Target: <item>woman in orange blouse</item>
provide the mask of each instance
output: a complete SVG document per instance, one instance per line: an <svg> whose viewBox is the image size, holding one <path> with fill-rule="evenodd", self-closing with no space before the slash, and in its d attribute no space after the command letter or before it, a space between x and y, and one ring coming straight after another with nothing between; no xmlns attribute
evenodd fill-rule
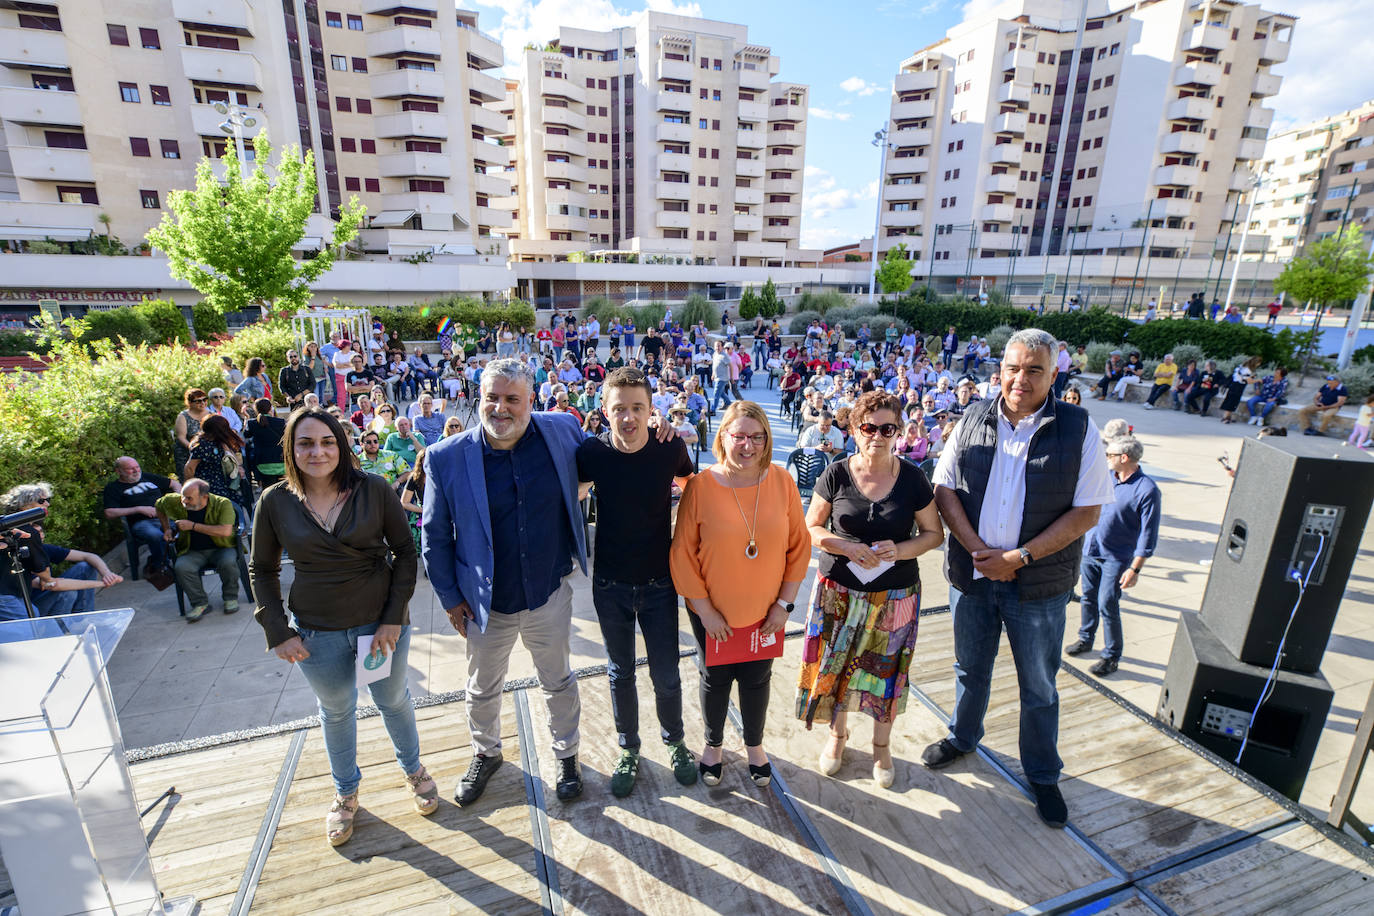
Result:
<svg viewBox="0 0 1374 916"><path fill-rule="evenodd" d="M706 666L706 638L727 641L736 630L757 626L763 635L782 632L811 558L810 542L796 483L784 468L772 463L773 441L767 415L754 401L736 401L724 412L711 449L719 462L688 481L680 503L671 555L671 573L678 592L689 602L691 624L697 641L706 746L698 761L702 779L709 787L721 783L723 731L733 684L738 683L740 711L751 779L761 787L771 781L771 766L762 746L773 659Z"/></svg>

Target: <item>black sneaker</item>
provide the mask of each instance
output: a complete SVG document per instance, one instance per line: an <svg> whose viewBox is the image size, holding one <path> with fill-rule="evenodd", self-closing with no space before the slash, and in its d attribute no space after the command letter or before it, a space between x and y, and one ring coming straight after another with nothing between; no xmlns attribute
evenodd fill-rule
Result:
<svg viewBox="0 0 1374 916"><path fill-rule="evenodd" d="M1068 813L1066 804L1057 784L1041 784L1031 783L1030 787L1034 796L1037 813L1044 823L1053 828L1062 828L1067 824Z"/></svg>
<svg viewBox="0 0 1374 916"><path fill-rule="evenodd" d="M1118 670L1119 664L1117 659L1111 658L1102 658L1089 669L1090 673L1099 676L1109 675Z"/></svg>
<svg viewBox="0 0 1374 916"><path fill-rule="evenodd" d="M1084 640L1080 639L1073 644L1065 648L1064 653L1070 656L1077 656L1085 653L1091 650L1093 644Z"/></svg>
<svg viewBox="0 0 1374 916"><path fill-rule="evenodd" d="M943 739L928 746L922 754L922 764L929 769L939 769L947 766L968 752L957 749L948 739Z"/></svg>
<svg viewBox="0 0 1374 916"><path fill-rule="evenodd" d="M562 801L569 801L580 796L583 789L583 783L576 755L558 760L558 778L556 784L556 794L558 799Z"/></svg>
<svg viewBox="0 0 1374 916"><path fill-rule="evenodd" d="M474 755L467 772L460 782L459 788L455 795L455 800L459 806L467 806L478 800L482 794L487 783L504 761L499 754L490 756L484 755Z"/></svg>

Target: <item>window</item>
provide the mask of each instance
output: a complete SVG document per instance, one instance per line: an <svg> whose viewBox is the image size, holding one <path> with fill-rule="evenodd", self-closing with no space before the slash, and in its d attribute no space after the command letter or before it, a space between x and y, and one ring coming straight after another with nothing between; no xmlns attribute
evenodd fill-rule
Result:
<svg viewBox="0 0 1374 916"><path fill-rule="evenodd" d="M133 83L119 82L119 88L122 101L128 103L139 103L140 99L137 84Z"/></svg>
<svg viewBox="0 0 1374 916"><path fill-rule="evenodd" d="M358 98L355 103L357 112L369 114L372 112L371 101L370 99L362 98Z"/></svg>
<svg viewBox="0 0 1374 916"><path fill-rule="evenodd" d="M352 112L352 103L350 97L337 96L335 100L335 107L336 111L345 112Z"/></svg>
<svg viewBox="0 0 1374 916"><path fill-rule="evenodd" d="M18 18L18 27L23 28L62 32L60 19L55 16L43 16L24 13L19 13Z"/></svg>
<svg viewBox="0 0 1374 916"><path fill-rule="evenodd" d="M148 28L140 27L139 32L141 45L144 49L157 50L161 49L160 39L159 34L156 28Z"/></svg>
<svg viewBox="0 0 1374 916"><path fill-rule="evenodd" d="M355 177L345 177L344 182L345 190L356 192L361 190L361 183L359 178Z"/></svg>
<svg viewBox="0 0 1374 916"><path fill-rule="evenodd" d="M95 188L87 186L68 186L58 185L56 189L59 201L67 203L99 204L99 199Z"/></svg>
<svg viewBox="0 0 1374 916"><path fill-rule="evenodd" d="M347 71L348 67L346 57L341 55L330 55L330 59L331 69L338 71Z"/></svg>
<svg viewBox="0 0 1374 916"><path fill-rule="evenodd" d="M716 131L720 131L720 121L712 119L712 125L711 129Z"/></svg>
<svg viewBox="0 0 1374 916"><path fill-rule="evenodd" d="M363 21L361 15L350 14L347 16L348 30L363 31Z"/></svg>
<svg viewBox="0 0 1374 916"><path fill-rule="evenodd" d="M167 106L171 106L170 92L168 86L154 85L149 84L150 94L153 105Z"/></svg>
<svg viewBox="0 0 1374 916"><path fill-rule="evenodd" d="M342 15L338 12L332 12L326 11L325 16L326 27L335 28L342 28Z"/></svg>
<svg viewBox="0 0 1374 916"><path fill-rule="evenodd" d="M132 155L138 157L150 157L150 147L147 138L139 137L130 137L129 139Z"/></svg>
<svg viewBox="0 0 1374 916"><path fill-rule="evenodd" d="M414 152L442 153L442 144L437 141L413 140L407 140L405 144L406 151Z"/></svg>
<svg viewBox="0 0 1374 916"><path fill-rule="evenodd" d="M129 41L126 27L122 25L111 24L107 24L107 32L110 44L118 46L129 46Z"/></svg>
<svg viewBox="0 0 1374 916"><path fill-rule="evenodd" d="M713 59L712 64L712 69L715 71L720 71L722 68L722 61L719 59Z"/></svg>
<svg viewBox="0 0 1374 916"><path fill-rule="evenodd" d="M373 178L368 178L364 180L364 186L366 191L376 193L380 191L380 184L379 179Z"/></svg>
<svg viewBox="0 0 1374 916"><path fill-rule="evenodd" d="M166 139L162 139L160 142L162 157L168 159L179 159L180 157L178 141Z"/></svg>
<svg viewBox="0 0 1374 916"><path fill-rule="evenodd" d="M353 72L362 73L368 72L367 67L367 62L365 58L357 57L352 57L352 68Z"/></svg>
<svg viewBox="0 0 1374 916"><path fill-rule="evenodd" d="M699 129L707 129L708 125L708 119L700 118L698 122Z"/></svg>
<svg viewBox="0 0 1374 916"><path fill-rule="evenodd" d="M44 131L46 147L52 149L87 149L86 141L83 133L78 132L56 131L49 130Z"/></svg>
<svg viewBox="0 0 1374 916"><path fill-rule="evenodd" d="M339 137L340 152L356 152L356 139L349 137Z"/></svg>
<svg viewBox="0 0 1374 916"><path fill-rule="evenodd" d="M699 59L700 69L704 70L709 69L709 58L704 57Z"/></svg>
<svg viewBox="0 0 1374 916"><path fill-rule="evenodd" d="M365 154L376 154L376 145L374 139L364 138L359 141L360 145L360 151Z"/></svg>
<svg viewBox="0 0 1374 916"><path fill-rule="evenodd" d="M160 209L160 202L157 190L145 190L139 192L142 205L144 209Z"/></svg>
<svg viewBox="0 0 1374 916"><path fill-rule="evenodd" d="M225 50L239 50L239 40L235 37L204 34L197 34L194 39L197 47L214 48Z"/></svg>
<svg viewBox="0 0 1374 916"><path fill-rule="evenodd" d="M408 183L409 191L415 192L444 193L444 183L442 180L420 179L409 179Z"/></svg>
<svg viewBox="0 0 1374 916"><path fill-rule="evenodd" d="M401 107L402 111L419 111L436 113L440 110L437 102L413 100L402 100Z"/></svg>
<svg viewBox="0 0 1374 916"><path fill-rule="evenodd" d="M70 76L46 73L32 73L31 80L33 88L51 91L60 91L75 92L74 83Z"/></svg>

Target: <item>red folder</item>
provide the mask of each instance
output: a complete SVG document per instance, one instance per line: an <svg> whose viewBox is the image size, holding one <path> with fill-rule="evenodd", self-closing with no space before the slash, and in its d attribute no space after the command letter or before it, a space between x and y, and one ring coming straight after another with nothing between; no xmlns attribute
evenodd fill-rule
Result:
<svg viewBox="0 0 1374 916"><path fill-rule="evenodd" d="M759 633L763 620L749 627L738 627L733 629L732 637L725 641L717 641L708 635L706 641L706 666L713 666L781 657L784 649L784 635L781 631L766 635Z"/></svg>

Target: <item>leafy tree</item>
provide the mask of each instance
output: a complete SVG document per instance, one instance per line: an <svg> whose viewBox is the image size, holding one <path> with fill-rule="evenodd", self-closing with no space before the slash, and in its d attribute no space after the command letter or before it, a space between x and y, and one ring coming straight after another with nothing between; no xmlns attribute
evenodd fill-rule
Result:
<svg viewBox="0 0 1374 916"><path fill-rule="evenodd" d="M1367 287L1374 262L1367 254L1367 245L1359 228L1351 228L1342 235L1325 238L1308 245L1304 253L1289 262L1274 283L1274 290L1285 293L1296 302L1312 301L1321 306L1353 299Z"/></svg>
<svg viewBox="0 0 1374 916"><path fill-rule="evenodd" d="M782 314L785 309L783 302L778 298L775 285L770 276L766 281L759 295L758 314L766 318L771 318Z"/></svg>
<svg viewBox="0 0 1374 916"><path fill-rule="evenodd" d="M740 320L750 321L760 314L760 296L751 288L746 287L741 294L738 306L738 312Z"/></svg>
<svg viewBox="0 0 1374 916"><path fill-rule="evenodd" d="M312 283L328 270L342 249L355 237L366 209L353 197L343 209L330 237L314 259L296 261L291 248L301 240L317 194L313 153L307 151L302 159L296 146L286 146L277 165L275 181L269 179L265 166L272 150L264 134L254 138L255 166L245 178L234 150L226 150L224 184L214 177L208 157L197 166L195 190L172 190L161 223L147 234L148 242L168 256L170 275L193 285L218 312L228 313L256 305L265 313L276 308L301 309L309 302Z"/></svg>
<svg viewBox="0 0 1374 916"><path fill-rule="evenodd" d="M681 322L684 328L693 326L700 321L710 330L715 330L719 325L719 311L701 293L693 293L687 299L681 310Z"/></svg>
<svg viewBox="0 0 1374 916"><path fill-rule="evenodd" d="M888 250L877 270L877 282L885 293L903 293L910 287L913 281L911 274L912 262L908 259L905 244L899 242Z"/></svg>

